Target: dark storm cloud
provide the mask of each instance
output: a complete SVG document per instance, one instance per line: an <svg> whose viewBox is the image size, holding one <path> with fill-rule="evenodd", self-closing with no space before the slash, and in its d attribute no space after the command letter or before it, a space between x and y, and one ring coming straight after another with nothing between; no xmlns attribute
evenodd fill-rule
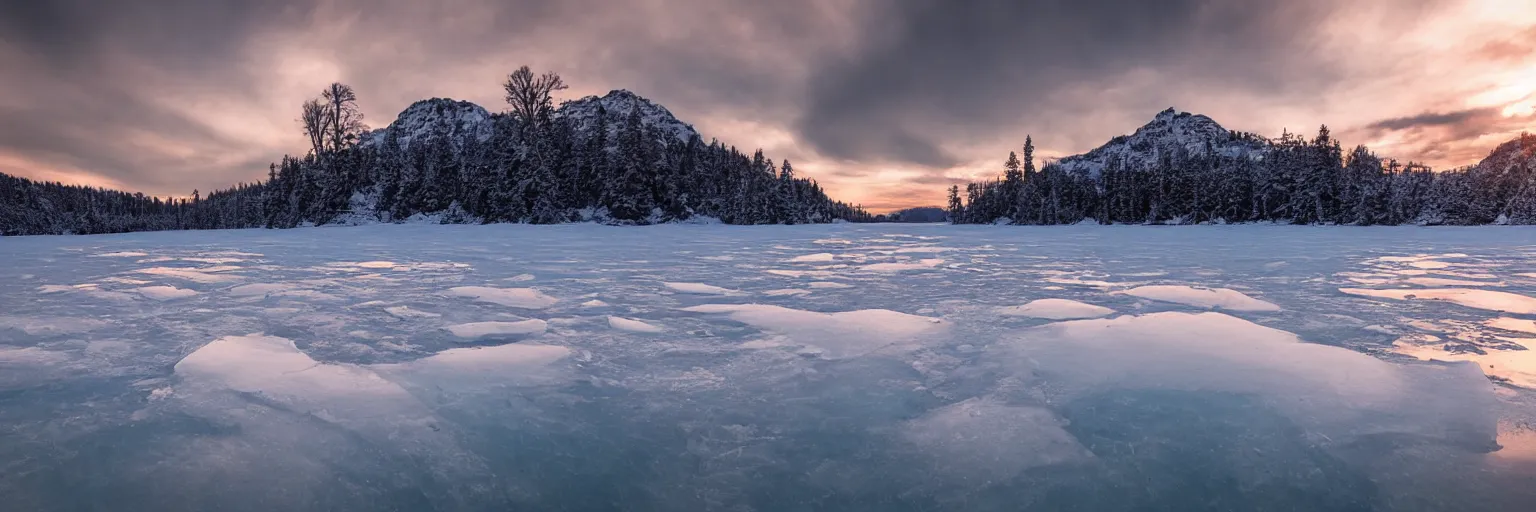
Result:
<svg viewBox="0 0 1536 512"><path fill-rule="evenodd" d="M1500 108L1476 108L1442 113L1428 112L1406 117L1387 119L1372 123L1353 136L1380 138L1391 135L1397 146L1418 149L1402 157L1418 160L1455 162L1459 165L1474 162L1486 156L1491 148L1484 145L1466 143L1488 134L1511 134L1536 125L1536 114L1505 115ZM1533 99L1535 95L1524 99Z"/></svg>
<svg viewBox="0 0 1536 512"><path fill-rule="evenodd" d="M117 1L80 0L2 0L0 4L0 39L36 55L56 69L69 69L97 63L102 59L125 53L151 56L165 66L187 70L198 66L215 65L240 49L248 37L270 27L302 19L314 5L306 0L188 0Z"/></svg>
<svg viewBox="0 0 1536 512"><path fill-rule="evenodd" d="M1500 109L1494 108L1479 108L1452 112L1440 113L1427 112L1412 116L1382 120L1369 125L1370 129L1382 131L1394 131L1425 127L1453 126L1466 125L1471 122L1487 120L1498 116Z"/></svg>
<svg viewBox="0 0 1536 512"><path fill-rule="evenodd" d="M1298 57L1313 26L1328 14L1327 3L1309 1L1217 0L1053 0L1024 2L1003 0L895 0L871 8L869 38L860 54L827 69L813 83L810 102L800 126L810 141L831 156L859 159L881 157L936 166L954 165L961 156L945 153L940 144L978 129L994 130L1015 125L1023 118L1091 106L1053 104L1052 92L1065 88L1108 88L1114 79L1134 70L1154 70L1167 85L1199 83L1206 87L1232 86L1274 92L1302 89L1339 77L1326 61ZM1168 105L1151 90L1134 107L1153 113Z"/></svg>

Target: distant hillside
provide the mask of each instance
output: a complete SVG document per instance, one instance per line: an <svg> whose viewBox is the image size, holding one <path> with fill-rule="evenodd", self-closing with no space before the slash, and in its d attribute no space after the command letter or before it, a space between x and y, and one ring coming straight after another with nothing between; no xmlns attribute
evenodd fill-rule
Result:
<svg viewBox="0 0 1536 512"><path fill-rule="evenodd" d="M1437 173L1422 165L1384 160L1360 145L1346 152L1325 126L1311 140L1289 132L1272 141L1253 134L1229 131L1208 117L1168 109L1130 135L1116 137L1100 147L1035 169L1032 143L1026 139L1023 160L1010 153L998 179L951 188L948 210L957 223L1069 224L1090 220L1102 223L1167 224L1250 222L1277 222L1301 224L1441 224L1536 223L1536 187L1532 183L1532 140L1528 135L1499 147L1481 165Z"/></svg>
<svg viewBox="0 0 1536 512"><path fill-rule="evenodd" d="M880 216L880 220L899 223L937 223L949 221L949 212L942 207L917 207L900 210Z"/></svg>

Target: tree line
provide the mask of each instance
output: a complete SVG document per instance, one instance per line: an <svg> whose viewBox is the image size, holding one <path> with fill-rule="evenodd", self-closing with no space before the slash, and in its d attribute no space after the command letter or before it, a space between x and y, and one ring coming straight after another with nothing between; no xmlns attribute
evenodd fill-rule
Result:
<svg viewBox="0 0 1536 512"><path fill-rule="evenodd" d="M0 234L86 234L179 229L278 228L360 221L397 222L415 218L444 223L514 222L543 224L577 221L636 224L682 221L702 217L730 224L792 224L875 220L860 207L830 199L816 181L797 176L789 160L776 164L759 150L749 156L716 140L706 143L696 134L682 139L644 122L637 97L628 112L607 112L600 106L590 120L558 115L551 94L567 87L557 74L536 75L525 65L504 81L508 112L492 114L485 137L448 134L449 126L431 126L405 142L395 130L367 131L354 89L338 82L303 104L300 119L310 151L272 164L265 180L183 198L160 198L105 189L35 181L0 174ZM456 104L450 100L427 100L417 106L446 111Z"/></svg>
<svg viewBox="0 0 1536 512"><path fill-rule="evenodd" d="M1036 169L1032 139L1026 138L1022 160L1011 151L998 178L948 188L948 212L953 223L1070 224L1090 221L1105 224L1170 224L1272 222L1300 224L1373 225L1423 224L1430 225L1536 224L1536 137L1527 134L1500 147L1483 164L1436 173L1427 166L1381 158L1362 145L1346 152L1325 125L1311 140L1289 132L1274 140L1259 140L1255 151L1226 155L1207 140L1203 149L1192 150L1174 143L1157 149L1155 162L1130 164L1125 158L1110 160L1097 175L1051 163Z"/></svg>

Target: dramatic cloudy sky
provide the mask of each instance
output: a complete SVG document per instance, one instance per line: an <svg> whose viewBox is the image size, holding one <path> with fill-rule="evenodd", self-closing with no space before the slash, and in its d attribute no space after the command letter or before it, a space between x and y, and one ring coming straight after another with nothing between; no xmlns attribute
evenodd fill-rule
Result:
<svg viewBox="0 0 1536 512"><path fill-rule="evenodd" d="M1047 158L1081 152L1137 127L1168 106L1209 115L1229 127L1273 136L1285 129L1310 133L1325 122L1349 144L1366 143L1384 155L1445 167L1469 164L1523 129L1536 130L1536 2L1527 0L580 0L134 0L0 0L0 172L178 196L264 176L266 163L306 148L296 120L300 104L331 80L354 84L371 125L382 126L414 100L435 96L467 99L501 111L498 82L519 64L561 73L572 86L563 100L624 87L661 103L711 137L794 161L798 171L819 179L834 195L878 210L939 202L948 183L997 173L1001 161L1031 133Z"/></svg>

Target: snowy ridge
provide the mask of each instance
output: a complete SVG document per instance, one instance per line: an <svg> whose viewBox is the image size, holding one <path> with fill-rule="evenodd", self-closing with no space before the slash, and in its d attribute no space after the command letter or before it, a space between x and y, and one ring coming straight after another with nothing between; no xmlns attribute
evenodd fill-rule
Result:
<svg viewBox="0 0 1536 512"><path fill-rule="evenodd" d="M480 143L489 140L494 132L493 118L490 112L475 103L444 98L433 98L416 102L400 113L388 127L363 134L360 146L371 147L384 144L388 136L393 134L402 150L408 149L413 141L431 140L440 137L448 137L456 149L462 148L464 143L471 137Z"/></svg>
<svg viewBox="0 0 1536 512"><path fill-rule="evenodd" d="M667 108L626 90L620 89L612 91L603 97L591 96L563 103L554 115L558 119L566 119L573 123L578 133L589 133L600 113L607 122L609 140L614 140L625 119L633 109L638 109L643 127L656 129L664 134L669 134L683 141L699 135L692 125L679 121Z"/></svg>
<svg viewBox="0 0 1536 512"><path fill-rule="evenodd" d="M1204 154L1209 147L1219 154L1229 157L1244 156L1255 159L1261 159L1264 145L1263 140L1255 135L1229 131L1207 116L1182 112L1169 108L1156 115L1152 121L1138 129L1132 135L1115 137L1105 144L1084 154L1066 157L1056 163L1064 170L1085 173L1095 177L1112 162L1121 162L1128 168L1137 168L1155 165L1164 152L1184 150L1192 154Z"/></svg>

